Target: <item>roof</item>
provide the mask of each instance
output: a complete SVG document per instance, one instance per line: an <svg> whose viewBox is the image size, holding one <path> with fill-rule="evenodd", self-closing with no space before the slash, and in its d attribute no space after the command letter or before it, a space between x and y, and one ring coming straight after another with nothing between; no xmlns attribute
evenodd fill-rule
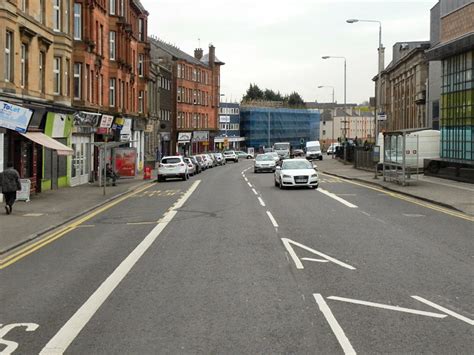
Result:
<svg viewBox="0 0 474 355"><path fill-rule="evenodd" d="M201 61L207 65L209 65L209 54L207 54L202 57ZM225 63L221 61L216 57L215 58L215 64L222 65L226 64Z"/></svg>
<svg viewBox="0 0 474 355"><path fill-rule="evenodd" d="M148 15L148 13L141 3L140 0L132 0L133 4L143 13L147 13Z"/></svg>
<svg viewBox="0 0 474 355"><path fill-rule="evenodd" d="M171 55L176 58L179 59L186 61L193 64L200 65L209 66L208 64L201 61L186 53L175 46L167 43L161 40L161 39L150 37L149 39L151 44L153 44Z"/></svg>
<svg viewBox="0 0 474 355"><path fill-rule="evenodd" d="M471 32L459 37L452 40L446 42L440 43L428 50L426 53L428 60L438 60L446 58L461 53L474 49L474 32Z"/></svg>

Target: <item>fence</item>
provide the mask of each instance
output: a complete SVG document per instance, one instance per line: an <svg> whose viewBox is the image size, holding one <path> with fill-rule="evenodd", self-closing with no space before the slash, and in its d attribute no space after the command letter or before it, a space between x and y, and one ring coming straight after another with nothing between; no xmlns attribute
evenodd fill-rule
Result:
<svg viewBox="0 0 474 355"><path fill-rule="evenodd" d="M373 150L372 148L368 149L363 147L355 147L354 150L354 168L359 169L375 170L375 163L373 157Z"/></svg>

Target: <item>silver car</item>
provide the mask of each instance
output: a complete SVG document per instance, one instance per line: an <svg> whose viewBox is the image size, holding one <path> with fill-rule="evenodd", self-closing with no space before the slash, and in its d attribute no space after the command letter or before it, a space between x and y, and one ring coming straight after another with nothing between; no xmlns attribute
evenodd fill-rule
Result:
<svg viewBox="0 0 474 355"><path fill-rule="evenodd" d="M319 184L319 177L317 172L311 163L305 159L300 159L297 158L293 159L286 159L282 161L281 166L277 166L274 176L274 184L281 189L288 187L306 186L312 188L318 188Z"/></svg>
<svg viewBox="0 0 474 355"><path fill-rule="evenodd" d="M276 163L275 161L270 155L266 154L258 154L255 159L254 166L254 173L266 171L271 172L275 172L276 168Z"/></svg>

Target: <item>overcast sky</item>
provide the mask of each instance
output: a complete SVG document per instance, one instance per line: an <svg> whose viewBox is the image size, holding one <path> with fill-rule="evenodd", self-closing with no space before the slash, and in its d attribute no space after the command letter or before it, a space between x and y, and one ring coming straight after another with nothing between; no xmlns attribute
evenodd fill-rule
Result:
<svg viewBox="0 0 474 355"><path fill-rule="evenodd" d="M429 40L430 9L438 2L434 0L412 0L402 1L380 0L364 1L343 0L140 0L149 13L149 33L175 45L192 56L200 42L206 53L209 43L215 44L217 57L226 63L221 69L221 93L226 95L224 100L240 101L250 83L256 83L261 89L268 88L285 93L296 91L307 101L331 102L331 89L317 89L318 85L334 85L337 102L343 102L343 60L334 59L322 60L323 55L343 56L347 57L347 102L361 103L373 95L374 89L372 78L377 72L378 25L369 23L349 24L345 22L347 18L375 19L383 22L382 42L386 48L385 66L391 61L392 47L395 42L422 40Z"/></svg>

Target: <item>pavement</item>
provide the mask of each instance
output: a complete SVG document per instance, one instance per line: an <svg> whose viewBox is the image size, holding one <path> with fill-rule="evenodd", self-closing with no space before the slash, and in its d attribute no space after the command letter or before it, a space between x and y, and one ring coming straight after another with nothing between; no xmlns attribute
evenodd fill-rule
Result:
<svg viewBox="0 0 474 355"><path fill-rule="evenodd" d="M355 169L352 165L345 164L337 159L331 159L331 157L324 156L324 160L315 162L319 171L327 174L346 179L372 184L387 190L399 193L426 201L463 212L474 217L474 185L472 184L448 180L419 174L418 179L414 178L410 185L403 186L394 182L387 181L383 181L383 177L379 174L378 179L374 179L374 172L359 169Z"/></svg>
<svg viewBox="0 0 474 355"><path fill-rule="evenodd" d="M123 178L118 180L116 186L106 186L106 195L103 194L103 188L96 183L91 183L73 187L69 187L46 191L30 196L30 202L16 201L12 215L6 215L2 205L0 212L0 257L13 249L33 240L58 227L88 212L141 186L149 181L143 180L143 175L133 179L127 179Z"/></svg>

